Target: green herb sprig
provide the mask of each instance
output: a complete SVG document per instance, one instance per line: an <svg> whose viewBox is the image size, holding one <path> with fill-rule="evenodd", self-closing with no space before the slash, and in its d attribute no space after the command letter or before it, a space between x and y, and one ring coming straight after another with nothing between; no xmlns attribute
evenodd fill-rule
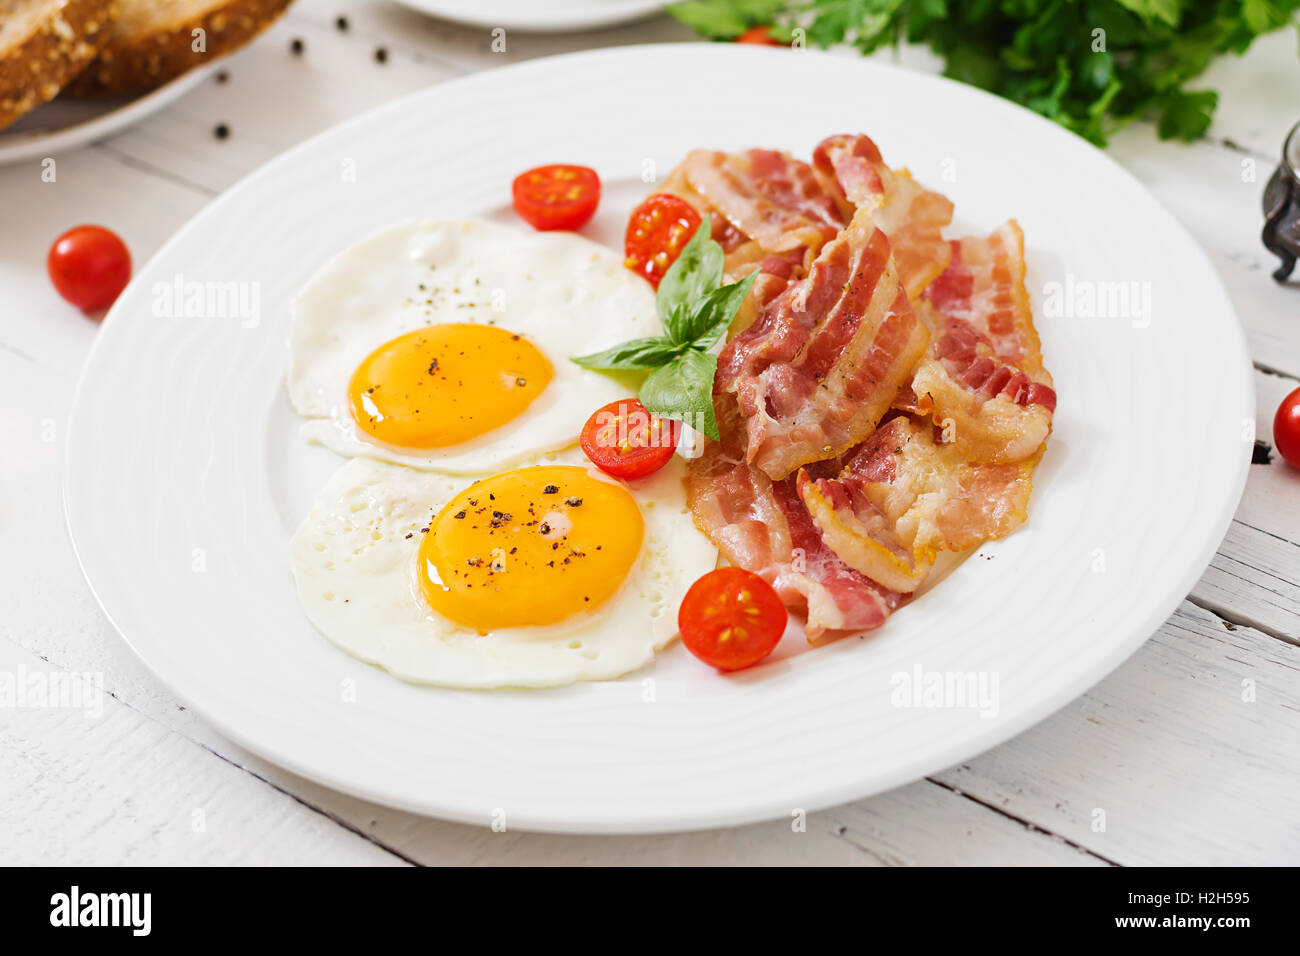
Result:
<svg viewBox="0 0 1300 956"><path fill-rule="evenodd" d="M984 88L1033 110L1100 146L1123 124L1148 115L1155 119L1160 137L1193 141L1207 132L1219 99L1216 91L1186 89L1219 54L1244 52L1256 37L1293 23L1300 0L1016 0L1012 2L961 2L957 0L687 0L667 8L675 17L709 38L731 41L752 25L771 25L773 35L788 43L799 29L805 42L822 48L845 42L865 53L904 42L924 43L945 60L945 75Z"/></svg>
<svg viewBox="0 0 1300 956"><path fill-rule="evenodd" d="M724 255L722 247L711 238L711 222L707 216L662 279L656 294L656 307L665 335L634 339L604 351L571 359L578 365L596 371L650 370L640 389L639 398L651 415L685 422L715 440L720 439L711 396L718 358L712 349L720 342L756 278L756 273L734 283L722 286Z"/></svg>

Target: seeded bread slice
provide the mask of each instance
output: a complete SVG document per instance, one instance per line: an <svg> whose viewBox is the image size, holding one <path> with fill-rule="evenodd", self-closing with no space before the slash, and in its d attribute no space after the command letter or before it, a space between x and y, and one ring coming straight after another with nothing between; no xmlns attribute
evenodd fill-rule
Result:
<svg viewBox="0 0 1300 956"><path fill-rule="evenodd" d="M195 67L239 49L272 24L292 0L117 0L121 12L113 35L96 60L68 86L69 96L92 97L138 92L156 87Z"/></svg>
<svg viewBox="0 0 1300 956"><path fill-rule="evenodd" d="M0 128L5 127L27 112L51 99L100 52L109 40L117 10L117 0L0 0Z"/></svg>

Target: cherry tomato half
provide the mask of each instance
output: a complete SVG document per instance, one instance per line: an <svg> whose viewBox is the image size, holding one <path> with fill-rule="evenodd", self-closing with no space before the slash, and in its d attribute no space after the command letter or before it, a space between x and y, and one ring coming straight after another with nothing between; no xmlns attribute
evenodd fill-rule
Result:
<svg viewBox="0 0 1300 956"><path fill-rule="evenodd" d="M734 42L744 44L752 44L778 46L785 46L782 42L772 35L768 26L762 25L749 28L737 37Z"/></svg>
<svg viewBox="0 0 1300 956"><path fill-rule="evenodd" d="M766 657L777 645L786 627L788 612L774 589L758 575L740 568L728 567L709 572L696 581L687 592L679 608L678 624L683 643L699 659L721 670L728 671L749 667Z"/></svg>
<svg viewBox="0 0 1300 956"><path fill-rule="evenodd" d="M576 230L588 222L594 214L600 201L601 187L599 177L593 169L583 166L564 164L555 164L538 167L523 173L515 178L512 185L513 204L516 212L537 230Z"/></svg>
<svg viewBox="0 0 1300 956"><path fill-rule="evenodd" d="M634 211L629 219L625 237L625 266L646 278L656 289L672 264L700 226L701 216L690 203L672 194L663 193L650 196Z"/></svg>
<svg viewBox="0 0 1300 956"><path fill-rule="evenodd" d="M681 423L652 416L638 399L624 399L607 404L591 416L581 432L580 441L584 453L601 471L621 479L641 478L658 470L672 458L680 435Z"/></svg>
<svg viewBox="0 0 1300 956"><path fill-rule="evenodd" d="M47 271L56 290L65 300L86 311L102 309L111 305L127 284L131 275L131 256L124 242L112 231L96 225L82 225L69 230L55 240L47 256Z"/></svg>
<svg viewBox="0 0 1300 956"><path fill-rule="evenodd" d="M1281 457L1294 467L1300 468L1300 387L1290 393L1280 405L1275 416L1273 427L1274 444Z"/></svg>

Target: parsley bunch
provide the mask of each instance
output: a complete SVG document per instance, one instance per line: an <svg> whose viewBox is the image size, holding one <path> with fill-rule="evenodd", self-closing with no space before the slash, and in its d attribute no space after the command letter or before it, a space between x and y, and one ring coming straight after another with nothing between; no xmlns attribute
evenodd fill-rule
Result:
<svg viewBox="0 0 1300 956"><path fill-rule="evenodd" d="M1105 145L1108 135L1133 118L1154 116L1160 137L1195 140L1208 130L1218 99L1217 92L1185 88L1220 53L1243 53L1256 37L1292 23L1299 0L937 0L688 0L668 7L673 15L707 37L728 41L754 25L772 25L775 37L789 41L801 29L808 43L822 47L845 42L866 53L904 41L924 43L945 60L945 75L983 88L1028 107L1098 145Z"/></svg>
<svg viewBox="0 0 1300 956"><path fill-rule="evenodd" d="M754 282L757 272L729 285L723 285L724 249L711 238L710 218L705 216L700 226L663 277L656 294L656 308L666 335L630 340L605 351L571 359L584 368L601 371L650 370L638 394L643 405L653 416L683 421L715 440L720 438L711 396L718 359L712 348L720 342Z"/></svg>

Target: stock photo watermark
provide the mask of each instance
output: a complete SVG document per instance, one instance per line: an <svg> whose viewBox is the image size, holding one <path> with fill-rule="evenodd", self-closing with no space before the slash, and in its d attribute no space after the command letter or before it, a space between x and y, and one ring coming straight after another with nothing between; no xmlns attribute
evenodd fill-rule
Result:
<svg viewBox="0 0 1300 956"><path fill-rule="evenodd" d="M917 662L910 671L895 672L891 677L891 705L897 708L922 709L963 709L976 710L982 718L995 718L999 712L999 674L993 671L930 671Z"/></svg>
<svg viewBox="0 0 1300 956"><path fill-rule="evenodd" d="M15 670L0 670L0 710L19 709L57 709L79 711L88 719L99 719L103 714L103 675L95 672L78 672L31 670L20 664Z"/></svg>
<svg viewBox="0 0 1300 956"><path fill-rule="evenodd" d="M1048 318L1126 320L1135 328L1142 329L1149 327L1152 320L1152 284L1146 281L1134 280L1095 280L1078 277L1073 273L1067 273L1062 281L1048 281L1043 286L1043 312Z"/></svg>
<svg viewBox="0 0 1300 956"><path fill-rule="evenodd" d="M219 280L195 280L178 273L169 281L155 282L151 289L151 315L161 319L226 319L238 322L241 328L256 328L261 322L261 283L255 281Z"/></svg>
<svg viewBox="0 0 1300 956"><path fill-rule="evenodd" d="M50 926L58 928L97 927L129 928L136 937L151 935L152 894L147 892L115 893L82 892L78 885L72 885L67 893L56 893L51 898Z"/></svg>

